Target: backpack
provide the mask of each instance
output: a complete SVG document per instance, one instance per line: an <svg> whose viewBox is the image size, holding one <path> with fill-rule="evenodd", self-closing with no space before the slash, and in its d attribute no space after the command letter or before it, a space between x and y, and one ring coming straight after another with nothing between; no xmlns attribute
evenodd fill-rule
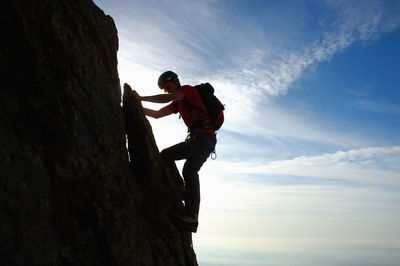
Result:
<svg viewBox="0 0 400 266"><path fill-rule="evenodd" d="M224 121L224 115L223 111L225 110L224 106L220 101L214 94L214 88L208 83L202 83L202 84L194 86L194 87L199 93L202 99L202 100L206 107L213 127L216 130L220 129Z"/></svg>

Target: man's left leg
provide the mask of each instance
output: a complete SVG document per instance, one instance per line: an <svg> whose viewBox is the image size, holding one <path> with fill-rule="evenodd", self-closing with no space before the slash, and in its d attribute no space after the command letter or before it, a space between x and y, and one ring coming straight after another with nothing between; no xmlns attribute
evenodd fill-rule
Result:
<svg viewBox="0 0 400 266"><path fill-rule="evenodd" d="M185 201L185 207L186 213L190 221L194 221L197 223L199 211L200 199L200 188L199 177L198 173L200 169L211 153L215 149L210 146L204 138L200 137L192 141L190 150L182 172L185 183L186 192ZM212 142L216 143L215 136L211 136Z"/></svg>

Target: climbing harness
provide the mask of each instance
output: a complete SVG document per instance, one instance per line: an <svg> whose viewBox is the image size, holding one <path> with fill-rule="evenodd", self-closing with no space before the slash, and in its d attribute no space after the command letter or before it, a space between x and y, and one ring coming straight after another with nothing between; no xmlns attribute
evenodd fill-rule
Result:
<svg viewBox="0 0 400 266"><path fill-rule="evenodd" d="M210 157L213 161L214 160L217 158L216 149L215 150L216 143L209 138L205 136L198 136L197 134L204 131L205 129L207 132L211 132L215 134L217 134L209 127L202 127L204 128L200 128L193 130L189 130L188 128L188 134L185 140L187 152L190 148L191 143L194 139L199 138L205 143L212 149L212 152L210 153Z"/></svg>

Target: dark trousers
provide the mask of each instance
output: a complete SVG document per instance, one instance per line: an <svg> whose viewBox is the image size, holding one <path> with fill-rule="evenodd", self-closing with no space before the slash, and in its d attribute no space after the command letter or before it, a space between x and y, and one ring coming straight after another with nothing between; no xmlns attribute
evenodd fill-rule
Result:
<svg viewBox="0 0 400 266"><path fill-rule="evenodd" d="M175 161L178 160L187 159L183 167L182 174L185 185L185 193L184 197L185 203L185 210L188 215L198 215L200 202L200 185L198 172L211 153L214 151L216 143L216 135L207 135L205 136L195 136L185 142L182 142L165 149L161 153L162 158L169 165L173 163L176 169Z"/></svg>

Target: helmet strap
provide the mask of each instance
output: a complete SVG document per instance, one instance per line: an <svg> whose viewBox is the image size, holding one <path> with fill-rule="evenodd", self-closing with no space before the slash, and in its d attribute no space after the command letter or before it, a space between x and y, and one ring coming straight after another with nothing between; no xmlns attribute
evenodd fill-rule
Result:
<svg viewBox="0 0 400 266"><path fill-rule="evenodd" d="M174 78L173 81L178 87L181 87L180 82L178 78Z"/></svg>

